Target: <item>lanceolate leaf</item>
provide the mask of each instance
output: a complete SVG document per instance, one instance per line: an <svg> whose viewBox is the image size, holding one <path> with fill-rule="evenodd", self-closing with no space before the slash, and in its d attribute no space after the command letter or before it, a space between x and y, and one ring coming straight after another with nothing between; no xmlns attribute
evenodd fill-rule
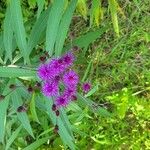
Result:
<svg viewBox="0 0 150 150"><path fill-rule="evenodd" d="M90 106L89 107L92 111L101 115L101 116L108 117L112 116L110 112L109 112L104 108L101 107L91 100L86 98L80 94L76 95L78 96L78 98L82 104L82 105L86 106Z"/></svg>
<svg viewBox="0 0 150 150"><path fill-rule="evenodd" d="M87 48L88 47L90 43L94 42L96 39L101 37L104 32L107 32L105 31L109 28L107 27L101 27L101 28L94 31L91 31L82 36L79 37L74 40L73 41L73 45L79 46L81 48ZM67 45L64 49L65 50L67 50L71 48L71 44Z"/></svg>
<svg viewBox="0 0 150 150"><path fill-rule="evenodd" d="M8 95L6 98L1 101L0 102L0 115L1 113L0 118L0 142L3 142L5 133L5 129L6 119L6 114L8 106L9 100L10 97Z"/></svg>
<svg viewBox="0 0 150 150"><path fill-rule="evenodd" d="M72 137L73 138L74 138L73 135L71 124L69 121L69 120L66 113L64 109L62 109L64 108L60 109L60 116L65 126Z"/></svg>
<svg viewBox="0 0 150 150"><path fill-rule="evenodd" d="M4 50L3 37L3 35L0 31L0 55L1 57Z"/></svg>
<svg viewBox="0 0 150 150"><path fill-rule="evenodd" d="M13 40L13 33L12 24L11 20L12 22L11 17L10 6L8 6L6 12L6 16L4 22L4 36L3 41L4 39L4 45L7 57L11 60L9 61L12 61L12 57L13 43L12 44Z"/></svg>
<svg viewBox="0 0 150 150"><path fill-rule="evenodd" d="M0 67L0 77L36 77L36 72L30 69L24 69L17 67Z"/></svg>
<svg viewBox="0 0 150 150"><path fill-rule="evenodd" d="M65 124L66 123L64 126L64 123L60 117L56 117L56 116L52 110L52 108L51 110L53 102L52 99L48 99L44 97L42 98L45 100L45 104L47 109L47 112L52 121L53 124L56 125L56 121L59 127L59 131L58 132L64 144L69 146L70 148L74 150L75 148L75 146L73 142L74 141L74 137L73 139L71 134L70 136L70 134L66 128L70 129L72 127L66 127L66 126L70 126L70 124L68 124L66 120ZM63 113L62 111L61 113ZM57 122L56 120L57 118Z"/></svg>
<svg viewBox="0 0 150 150"><path fill-rule="evenodd" d="M32 137L34 137L30 123L26 112L19 112L17 111L18 107L23 105L23 104L20 94L19 95L17 89L16 92L15 90L11 96L14 108L16 111L18 119L19 119L23 126Z"/></svg>
<svg viewBox="0 0 150 150"><path fill-rule="evenodd" d="M38 10L37 17L38 19L42 11L44 6L45 0L37 0Z"/></svg>
<svg viewBox="0 0 150 150"><path fill-rule="evenodd" d="M56 41L55 54L57 56L61 55L62 50L66 36L67 36L67 32L69 28L69 27L72 17L74 11L76 6L77 0L72 0L68 6L64 14L59 27Z"/></svg>
<svg viewBox="0 0 150 150"><path fill-rule="evenodd" d="M32 97L30 104L30 109L33 120L39 123L38 117L36 112L35 103L35 99L36 97L35 92L33 92Z"/></svg>
<svg viewBox="0 0 150 150"><path fill-rule="evenodd" d="M46 34L46 51L48 51L50 55L50 57L53 53L54 46L56 39L56 37L58 33L58 29L61 18L63 13L63 9L65 4L65 0L61 0L61 3L60 0L55 0L52 5L51 11L50 11L48 19Z"/></svg>
<svg viewBox="0 0 150 150"><path fill-rule="evenodd" d="M23 22L22 12L21 11L21 7L20 0L11 0L10 5L12 17L11 16L11 21L13 24L13 29L15 34L16 40L18 47L20 50L24 58L25 62L29 63L29 52L27 48L26 34Z"/></svg>
<svg viewBox="0 0 150 150"><path fill-rule="evenodd" d="M32 49L37 45L40 40L41 37L46 28L47 23L47 19L50 11L50 7L48 7L48 9L42 13L35 23L33 27L30 35L28 41L28 49L31 54Z"/></svg>
<svg viewBox="0 0 150 150"><path fill-rule="evenodd" d="M8 96L7 96L3 99L0 101L0 115L1 113L0 118L0 142L3 142L4 140L5 131L6 119L7 110L9 102L10 96L9 94ZM6 86L3 93L1 94L5 95L9 93L10 91L11 90L7 87L12 83L10 82L12 81L8 82L8 86L6 84Z"/></svg>

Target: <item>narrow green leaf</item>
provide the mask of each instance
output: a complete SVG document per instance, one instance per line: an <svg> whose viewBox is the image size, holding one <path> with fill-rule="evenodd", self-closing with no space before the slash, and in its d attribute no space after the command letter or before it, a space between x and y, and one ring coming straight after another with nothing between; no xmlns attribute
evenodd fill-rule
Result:
<svg viewBox="0 0 150 150"><path fill-rule="evenodd" d="M115 32L118 37L119 37L119 27L118 23L117 10L117 2L114 0L110 0L108 1L109 3L109 7L111 12L111 16L114 29Z"/></svg>
<svg viewBox="0 0 150 150"><path fill-rule="evenodd" d="M66 113L64 109L62 107L60 110L60 116L66 128L74 140L72 129L71 123L70 123Z"/></svg>
<svg viewBox="0 0 150 150"><path fill-rule="evenodd" d="M72 17L74 11L76 6L77 0L72 0L68 6L62 18L61 22L59 26L58 32L56 40L55 53L56 56L60 56L62 51L63 46L65 41L65 37L66 38L69 27Z"/></svg>
<svg viewBox="0 0 150 150"><path fill-rule="evenodd" d="M37 18L39 18L44 6L45 0L37 0L38 10L37 14Z"/></svg>
<svg viewBox="0 0 150 150"><path fill-rule="evenodd" d="M22 125L20 125L12 134L8 140L7 141L5 150L8 150L9 149L11 145L17 137L22 128Z"/></svg>
<svg viewBox="0 0 150 150"><path fill-rule="evenodd" d="M0 114L1 112L0 119L0 142L3 142L5 133L5 129L6 119L6 115L9 101L9 96L8 96L4 99L2 99L4 100L0 102Z"/></svg>
<svg viewBox="0 0 150 150"><path fill-rule="evenodd" d="M4 140L5 131L6 119L8 105L9 103L10 95L6 96L3 100L0 101L0 115L1 113L0 118L0 142L3 142ZM2 94L5 95L9 93L10 92L10 88L9 90L8 85L12 84L11 83L11 81L9 82L8 83L5 88Z"/></svg>
<svg viewBox="0 0 150 150"><path fill-rule="evenodd" d="M22 150L38 150L36 149L45 143L54 136L49 136L51 137L45 137L37 140Z"/></svg>
<svg viewBox="0 0 150 150"><path fill-rule="evenodd" d="M55 0L52 5L51 11L50 11L47 24L46 37L46 51L48 51L50 55L50 57L53 53L54 46L56 39L56 37L58 33L59 24L63 13L63 9L65 4L65 0L61 0L61 3L60 0Z"/></svg>
<svg viewBox="0 0 150 150"><path fill-rule="evenodd" d="M6 12L4 23L4 33L3 37L4 35L3 41L4 39L4 45L7 57L8 57L10 61L12 61L12 57L13 43L12 44L13 40L13 33L11 16L10 8L8 5Z"/></svg>
<svg viewBox="0 0 150 150"><path fill-rule="evenodd" d="M98 89L98 86L100 85L97 85L91 89L85 96L86 98L94 94Z"/></svg>
<svg viewBox="0 0 150 150"><path fill-rule="evenodd" d="M85 71L84 75L82 79L82 82L84 82L87 77L89 72L92 65L92 60L93 62L92 58L88 65L87 69Z"/></svg>
<svg viewBox="0 0 150 150"><path fill-rule="evenodd" d="M60 117L57 117L57 123L59 127L59 131L58 132L64 144L69 146L71 149L75 149L75 146L73 142L74 140L66 128L66 127L64 124L64 123ZM45 100L45 104L47 109L47 112L52 121L55 126L56 123L56 116L52 110L51 108L52 108L53 103L52 99L48 99L45 97L42 98ZM72 127L67 127L67 128L71 128ZM66 124L67 126L69 125L67 124Z"/></svg>
<svg viewBox="0 0 150 150"><path fill-rule="evenodd" d="M106 117L111 117L112 116L110 112L109 112L104 108L100 107L98 104L87 98L86 98L83 96L79 94L78 95L77 94L78 98L82 104L83 105L85 106L83 107L88 106L91 110L92 111L99 114L100 115Z"/></svg>
<svg viewBox="0 0 150 150"><path fill-rule="evenodd" d="M15 108L17 115L18 119L19 119L23 126L32 137L34 138L34 137L30 123L26 112L17 112L17 108L23 104L20 94L18 94L17 89L16 92L15 90L11 96L14 108Z"/></svg>
<svg viewBox="0 0 150 150"><path fill-rule="evenodd" d="M36 72L32 70L28 69L24 69L17 67L0 67L0 77L36 77Z"/></svg>
<svg viewBox="0 0 150 150"><path fill-rule="evenodd" d="M100 8L101 4L101 0L93 0L92 3L92 5L90 11L90 25L91 27L94 22L94 20L96 24L99 25L99 22L100 16L99 15L101 14L99 13L97 17L99 18L96 18L97 11L98 12L100 12L101 7ZM96 21L97 19L98 21Z"/></svg>
<svg viewBox="0 0 150 150"><path fill-rule="evenodd" d="M29 63L29 50L28 52L27 47L26 34L23 22L22 12L21 11L21 7L20 0L11 0L10 5L12 17L10 18L12 18L11 22L12 22L14 27L13 28L15 35L17 44L20 50L22 55L23 55L25 62L25 63Z"/></svg>
<svg viewBox="0 0 150 150"><path fill-rule="evenodd" d="M0 31L0 56L2 56L4 49L3 36L3 35Z"/></svg>
<svg viewBox="0 0 150 150"><path fill-rule="evenodd" d="M30 107L31 115L34 121L38 122L39 123L38 117L36 112L35 103L35 95L36 97L35 92L33 92L31 102L30 103Z"/></svg>
<svg viewBox="0 0 150 150"><path fill-rule="evenodd" d="M42 35L46 29L48 14L49 16L50 8L52 7L48 7L48 9L42 13L35 23L33 27L30 35L28 41L28 49L31 54L32 49L37 45L40 40Z"/></svg>
<svg viewBox="0 0 150 150"><path fill-rule="evenodd" d="M104 26L106 27L101 27L101 28L94 31L91 31L82 36L79 37L74 40L73 41L72 45L75 45L80 47L81 48L87 48L88 47L90 43L94 42L96 39L101 37L104 32L106 32L106 31L108 28L108 26ZM67 50L71 48L71 44L67 45L64 49L65 50Z"/></svg>

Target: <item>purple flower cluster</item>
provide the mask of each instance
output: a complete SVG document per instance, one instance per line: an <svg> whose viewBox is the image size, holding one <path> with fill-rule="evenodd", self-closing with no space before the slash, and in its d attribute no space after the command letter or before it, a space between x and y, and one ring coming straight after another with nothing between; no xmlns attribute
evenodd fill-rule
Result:
<svg viewBox="0 0 150 150"><path fill-rule="evenodd" d="M54 104L55 103L57 107L57 108L62 107L63 107L69 104L73 97L75 100L76 95L77 87L79 81L79 77L77 73L69 68L72 66L75 59L74 54L71 52L69 52L58 58L53 58L48 62L39 66L37 73L39 77L43 82L42 88L42 92L45 96L49 97L53 97L55 100ZM61 91L61 86L59 85L64 85L64 89L62 93Z"/></svg>

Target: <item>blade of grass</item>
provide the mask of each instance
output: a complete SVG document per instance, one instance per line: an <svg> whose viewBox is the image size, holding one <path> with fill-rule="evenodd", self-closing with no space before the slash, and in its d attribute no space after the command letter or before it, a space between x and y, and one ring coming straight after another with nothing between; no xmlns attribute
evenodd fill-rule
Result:
<svg viewBox="0 0 150 150"><path fill-rule="evenodd" d="M5 150L8 150L9 149L11 145L17 137L22 128L22 125L20 125L12 134L8 140L7 141Z"/></svg>
<svg viewBox="0 0 150 150"><path fill-rule="evenodd" d="M0 77L10 77L8 78L13 77L36 77L36 72L32 70L19 68L20 67L0 67Z"/></svg>
<svg viewBox="0 0 150 150"><path fill-rule="evenodd" d="M90 72L90 70L92 63L93 60L91 59L88 65L86 70L85 71L84 75L81 81L84 82L87 77L89 72Z"/></svg>
<svg viewBox="0 0 150 150"><path fill-rule="evenodd" d="M77 11L83 16L86 21L87 17L88 11L87 13L88 6L87 8L86 0L78 0L77 7Z"/></svg>
<svg viewBox="0 0 150 150"><path fill-rule="evenodd" d="M3 33L4 38L3 36L5 50L6 52L6 54L10 61L12 62L12 56L13 44L12 46L13 38L13 32L11 18L10 6L8 6L6 12L5 17L6 15L4 22L4 35Z"/></svg>
<svg viewBox="0 0 150 150"><path fill-rule="evenodd" d="M13 105L16 111L17 115L18 118L23 126L30 135L34 138L34 137L30 123L26 112L18 112L17 110L20 105L21 107L23 103L21 98L20 93L19 95L17 89L16 92L15 90L11 96Z"/></svg>
<svg viewBox="0 0 150 150"><path fill-rule="evenodd" d="M60 3L60 0L55 0L52 5L51 11L50 11L47 24L46 35L46 51L48 51L50 55L51 56L52 56L55 42L56 40L57 35L60 21L63 13L63 9L65 4L65 0L62 0Z"/></svg>
<svg viewBox="0 0 150 150"><path fill-rule="evenodd" d="M95 93L98 89L98 86L100 85L97 85L91 89L85 96L86 98L90 96Z"/></svg>
<svg viewBox="0 0 150 150"><path fill-rule="evenodd" d="M20 50L22 55L24 58L25 63L29 63L29 52L27 48L26 34L23 22L22 12L21 11L21 7L20 0L11 0L10 3L10 9L12 14L11 21L12 22L14 27L13 28L15 35L17 44Z"/></svg>
<svg viewBox="0 0 150 150"><path fill-rule="evenodd" d="M69 27L72 17L74 11L76 6L77 0L72 0L68 6L62 18L61 22L59 26L58 32L56 40L55 53L56 56L60 56L62 51L63 46L65 41L66 35L67 37L67 32L69 28Z"/></svg>
<svg viewBox="0 0 150 150"><path fill-rule="evenodd" d="M98 27L100 23L101 14L102 10L101 5L101 0L93 0L92 2L92 6L90 12L90 26L92 26L92 25L95 21L95 23Z"/></svg>

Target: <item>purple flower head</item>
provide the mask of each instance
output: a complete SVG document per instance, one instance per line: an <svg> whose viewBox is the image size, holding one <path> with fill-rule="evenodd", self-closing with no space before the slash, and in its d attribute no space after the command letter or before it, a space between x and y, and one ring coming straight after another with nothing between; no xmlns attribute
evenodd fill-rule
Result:
<svg viewBox="0 0 150 150"><path fill-rule="evenodd" d="M47 82L49 81L45 82L42 88L42 91L44 95L48 97L53 96L58 96L59 90L58 84L55 82Z"/></svg>
<svg viewBox="0 0 150 150"><path fill-rule="evenodd" d="M55 100L55 104L56 108L52 106L52 110L54 110L60 107L64 107L68 105L72 100L76 100L77 99L76 94L77 89L77 85L79 81L79 77L77 73L74 71L73 70L67 71L71 66L73 63L75 59L73 52L69 51L69 52L62 56L63 57L56 58L52 58L48 63L40 65L38 69L37 73L39 77L43 82L44 83L42 86L42 92L45 96L49 97L53 96ZM65 89L62 94L60 94L59 89L59 83L62 82L64 83ZM57 113L56 115L58 115Z"/></svg>
<svg viewBox="0 0 150 150"><path fill-rule="evenodd" d="M70 99L72 95L75 95L76 93L76 87L71 87L73 88L66 88L63 95L69 98Z"/></svg>
<svg viewBox="0 0 150 150"><path fill-rule="evenodd" d="M64 85L71 88L76 87L79 81L79 78L76 72L72 70L71 70L67 72L66 72L63 77L63 79Z"/></svg>
<svg viewBox="0 0 150 150"><path fill-rule="evenodd" d="M47 64L43 64L39 66L37 73L39 77L43 80L48 80L50 78L51 74L51 70L50 70L48 65Z"/></svg>
<svg viewBox="0 0 150 150"><path fill-rule="evenodd" d="M86 82L87 83L83 83L82 88L82 89L86 94L91 88L91 84Z"/></svg>
<svg viewBox="0 0 150 150"><path fill-rule="evenodd" d="M64 63L64 65L66 68L71 66L73 63L75 59L75 57L72 52L70 52L66 53L62 58Z"/></svg>
<svg viewBox="0 0 150 150"><path fill-rule="evenodd" d="M56 100L55 102L57 107L60 108L58 107L63 107L67 106L69 102L66 96L62 95L63 96L59 96Z"/></svg>
<svg viewBox="0 0 150 150"><path fill-rule="evenodd" d="M63 62L63 61L60 57L59 59L57 58L53 59L49 62L49 68L52 70L53 76L57 76L62 73L65 69Z"/></svg>

